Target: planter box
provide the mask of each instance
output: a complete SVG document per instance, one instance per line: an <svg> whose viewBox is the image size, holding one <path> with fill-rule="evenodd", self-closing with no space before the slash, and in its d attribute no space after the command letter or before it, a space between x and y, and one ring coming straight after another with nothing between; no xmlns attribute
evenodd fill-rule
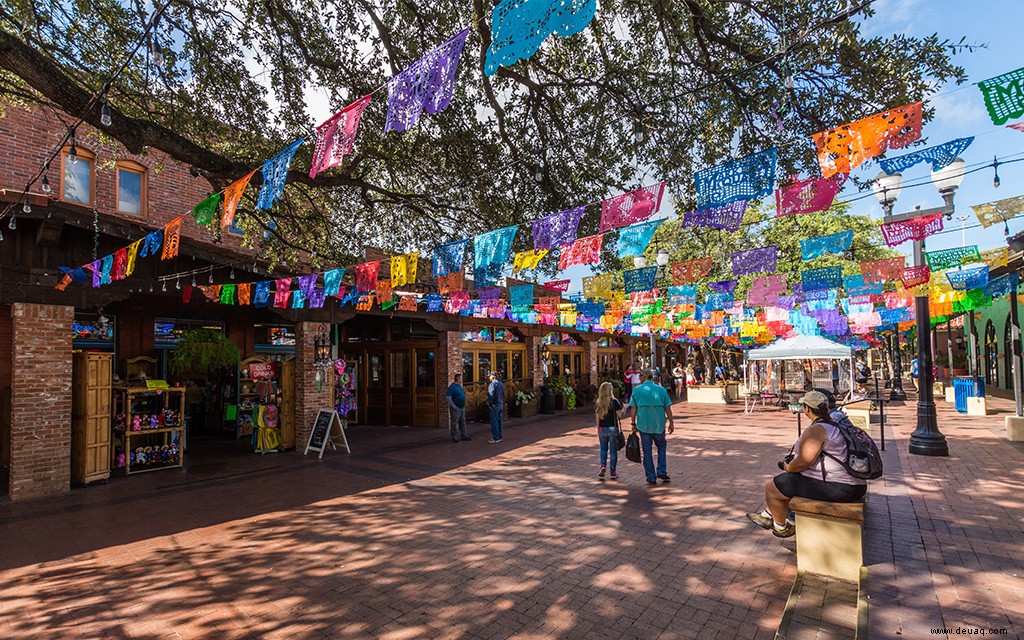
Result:
<svg viewBox="0 0 1024 640"><path fill-rule="evenodd" d="M702 386L698 387L690 387L687 391L687 402L698 404L727 404L725 388L717 386Z"/></svg>
<svg viewBox="0 0 1024 640"><path fill-rule="evenodd" d="M555 411L563 411L565 406L565 398L562 394L555 392Z"/></svg>
<svg viewBox="0 0 1024 640"><path fill-rule="evenodd" d="M538 412L538 400L535 399L527 403L520 405L511 404L509 409L510 417L523 418L535 416Z"/></svg>

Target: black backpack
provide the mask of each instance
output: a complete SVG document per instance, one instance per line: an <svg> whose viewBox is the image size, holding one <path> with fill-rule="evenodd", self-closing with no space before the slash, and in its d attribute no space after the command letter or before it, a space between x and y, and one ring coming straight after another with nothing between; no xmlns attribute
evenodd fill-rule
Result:
<svg viewBox="0 0 1024 640"><path fill-rule="evenodd" d="M867 480L877 479L883 475L883 464L879 450L871 436L866 432L852 424L847 417L838 422L824 421L838 428L846 443L847 453L845 459L839 459L822 449L822 455L831 458L840 464L852 477ZM825 480L824 463L822 465L822 475Z"/></svg>

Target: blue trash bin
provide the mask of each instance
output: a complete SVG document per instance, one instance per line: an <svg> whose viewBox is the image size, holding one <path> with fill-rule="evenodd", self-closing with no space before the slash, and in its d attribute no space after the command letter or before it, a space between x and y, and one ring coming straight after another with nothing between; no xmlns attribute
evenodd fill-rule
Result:
<svg viewBox="0 0 1024 640"><path fill-rule="evenodd" d="M983 377L976 379L969 377L958 377L953 379L954 392L955 398L955 409L961 413L967 413L967 397L984 397L985 393L985 386Z"/></svg>

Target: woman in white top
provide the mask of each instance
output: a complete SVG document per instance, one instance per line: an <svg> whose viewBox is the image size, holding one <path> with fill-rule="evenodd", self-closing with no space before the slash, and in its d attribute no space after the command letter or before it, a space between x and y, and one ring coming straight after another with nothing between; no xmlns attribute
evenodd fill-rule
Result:
<svg viewBox="0 0 1024 640"><path fill-rule="evenodd" d="M672 372L675 389L675 394L677 398L681 397L683 393L684 377L685 373L681 365L677 363Z"/></svg>
<svg viewBox="0 0 1024 640"><path fill-rule="evenodd" d="M783 472L765 484L765 500L768 508L760 513L748 513L747 517L760 527L772 530L775 536L784 538L794 535L796 528L786 520L790 499L797 497L833 502L856 502L866 494L866 480L852 477L838 461L846 458L847 450L845 439L837 426L830 422L830 409L827 397L819 391L811 391L800 399L805 414L813 423L804 431L786 459L778 463Z"/></svg>

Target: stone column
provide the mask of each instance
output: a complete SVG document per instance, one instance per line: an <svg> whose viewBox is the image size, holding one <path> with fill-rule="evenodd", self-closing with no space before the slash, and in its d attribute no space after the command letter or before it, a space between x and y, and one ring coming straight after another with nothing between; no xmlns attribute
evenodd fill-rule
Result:
<svg viewBox="0 0 1024 640"><path fill-rule="evenodd" d="M542 386L544 381L544 372L539 353L542 347L542 336L529 335L526 337L528 374L527 378L531 381L531 384L535 390Z"/></svg>
<svg viewBox="0 0 1024 640"><path fill-rule="evenodd" d="M300 322L295 325L296 342L295 351L295 432L297 450L304 450L319 409L329 409L333 407L333 400L330 395L331 386L325 383L319 392L316 380L314 341L320 323Z"/></svg>
<svg viewBox="0 0 1024 640"><path fill-rule="evenodd" d="M636 341L635 339L624 339L625 342L626 354L625 353L626 361L623 366L628 369L633 367L636 361L637 356Z"/></svg>
<svg viewBox="0 0 1024 640"><path fill-rule="evenodd" d="M74 308L70 306L17 303L11 305L11 365L10 456L9 497L14 500L55 496L70 492L70 462L72 395L71 381L72 363L71 337Z"/></svg>
<svg viewBox="0 0 1024 640"><path fill-rule="evenodd" d="M596 386L599 381L597 345L598 343L597 337L593 334L584 334L585 354L586 359L589 364L585 381L589 384Z"/></svg>
<svg viewBox="0 0 1024 640"><path fill-rule="evenodd" d="M455 374L462 373L462 336L460 330L438 330L437 365L437 417L436 426L447 428L449 424L449 412L446 397L447 388L453 381Z"/></svg>

